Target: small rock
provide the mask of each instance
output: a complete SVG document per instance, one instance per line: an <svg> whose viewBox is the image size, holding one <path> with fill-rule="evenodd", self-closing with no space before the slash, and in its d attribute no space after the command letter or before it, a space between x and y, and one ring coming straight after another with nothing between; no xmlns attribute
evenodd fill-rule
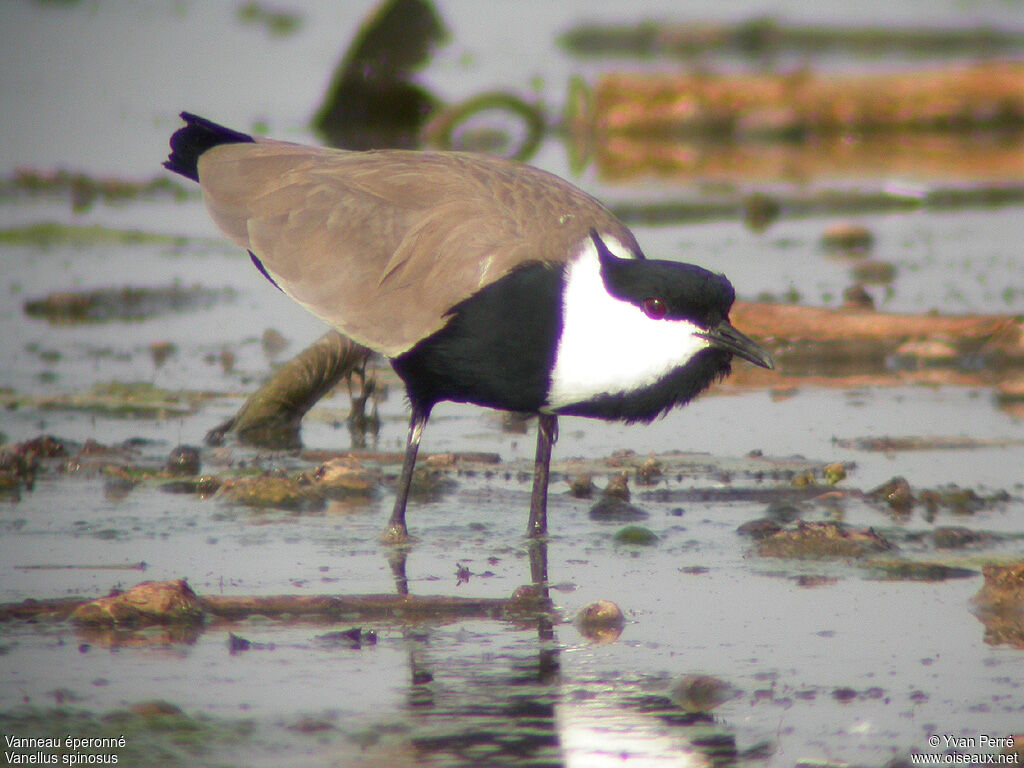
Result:
<svg viewBox="0 0 1024 768"><path fill-rule="evenodd" d="M862 284L858 283L846 288L843 292L843 307L847 309L875 309L875 304L874 299Z"/></svg>
<svg viewBox="0 0 1024 768"><path fill-rule="evenodd" d="M650 516L646 511L619 498L606 496L593 505L589 512L590 519L600 521L623 522L646 519Z"/></svg>
<svg viewBox="0 0 1024 768"><path fill-rule="evenodd" d="M162 341L158 342L154 342L149 345L149 350L150 356L156 368L160 368L167 359L177 352L177 346L171 342L167 341Z"/></svg>
<svg viewBox="0 0 1024 768"><path fill-rule="evenodd" d="M756 192L747 196L743 201L744 220L748 228L755 233L763 232L777 219L781 210L778 202L775 198L760 192Z"/></svg>
<svg viewBox="0 0 1024 768"><path fill-rule="evenodd" d="M790 523L800 519L803 513L800 508L791 503L783 501L774 501L767 506L765 517L783 523Z"/></svg>
<svg viewBox="0 0 1024 768"><path fill-rule="evenodd" d="M181 714L182 710L172 703L159 699L153 699L134 703L129 705L128 709L135 714L144 717L151 717L177 715Z"/></svg>
<svg viewBox="0 0 1024 768"><path fill-rule="evenodd" d="M886 483L871 490L867 493L867 497L886 502L894 511L901 513L909 512L915 502L911 487L904 477L896 476Z"/></svg>
<svg viewBox="0 0 1024 768"><path fill-rule="evenodd" d="M311 734L336 729L335 725L326 719L313 717L308 715L303 715L294 723L287 726L287 729L293 731L304 734Z"/></svg>
<svg viewBox="0 0 1024 768"><path fill-rule="evenodd" d="M831 485L836 485L847 477L846 471L842 463L836 462L827 465L823 468L823 472L826 482Z"/></svg>
<svg viewBox="0 0 1024 768"><path fill-rule="evenodd" d="M605 600L600 600L589 604L579 611L575 620L576 626L582 635L595 642L602 644L615 641L620 636L625 624L625 618L620 608L613 602Z"/></svg>
<svg viewBox="0 0 1024 768"><path fill-rule="evenodd" d="M592 498L595 488L592 477L588 472L572 476L569 482L570 486L570 495L575 498L586 499Z"/></svg>
<svg viewBox="0 0 1024 768"><path fill-rule="evenodd" d="M626 501L630 501L630 492L628 484L628 475L625 471L609 477L609 480L603 492L604 498L617 498Z"/></svg>
<svg viewBox="0 0 1024 768"><path fill-rule="evenodd" d="M550 601L546 595L543 588L533 584L519 586L513 593L509 601L508 609L510 613L515 614L524 613L528 614L544 610L550 607Z"/></svg>
<svg viewBox="0 0 1024 768"><path fill-rule="evenodd" d="M795 579L797 586L804 588L812 588L831 585L837 583L838 579L834 577L810 574L800 574Z"/></svg>
<svg viewBox="0 0 1024 768"><path fill-rule="evenodd" d="M328 460L316 468L312 474L314 480L327 496L334 497L367 496L375 492L378 486L379 478L377 474L366 469L362 462L353 457L345 457Z"/></svg>
<svg viewBox="0 0 1024 768"><path fill-rule="evenodd" d="M533 414L518 412L504 412L501 423L501 431L505 433L514 434L526 434L528 429L529 424L533 417Z"/></svg>
<svg viewBox="0 0 1024 768"><path fill-rule="evenodd" d="M198 449L194 447L186 445L179 445L172 450L168 457L165 468L167 472L173 475L189 476L198 474L200 467L200 454Z"/></svg>
<svg viewBox="0 0 1024 768"><path fill-rule="evenodd" d="M457 483L447 471L424 465L415 469L410 489L411 497L419 501L435 501L452 492L457 487Z"/></svg>
<svg viewBox="0 0 1024 768"><path fill-rule="evenodd" d="M685 675L673 684L670 694L671 700L686 712L691 714L708 713L725 703L738 697L743 692L728 683L712 676L700 674Z"/></svg>
<svg viewBox="0 0 1024 768"><path fill-rule="evenodd" d="M72 620L81 624L108 626L137 626L151 624L195 624L203 621L204 611L201 602L184 579L164 582L151 581L143 582L125 592L94 600L79 606L72 614Z"/></svg>
<svg viewBox="0 0 1024 768"><path fill-rule="evenodd" d="M273 473L263 475L225 479L216 494L217 498L243 504L258 509L272 508L300 512L318 511L325 506L325 499L321 490L315 483L302 481L301 476L291 477Z"/></svg>
<svg viewBox="0 0 1024 768"><path fill-rule="evenodd" d="M50 435L42 435L40 436L16 445L13 450L20 455L30 459L41 458L62 458L68 456L68 451L63 441Z"/></svg>
<svg viewBox="0 0 1024 768"><path fill-rule="evenodd" d="M637 482L642 485L655 485L661 480L663 473L661 462L653 457L649 457L636 471Z"/></svg>
<svg viewBox="0 0 1024 768"><path fill-rule="evenodd" d="M791 481L791 485L796 488L806 488L815 486L817 481L813 470L808 470L794 476Z"/></svg>
<svg viewBox="0 0 1024 768"><path fill-rule="evenodd" d="M263 333L261 339L261 345L265 355L270 358L275 358L285 350L290 342L278 330L271 328L267 328Z"/></svg>
<svg viewBox="0 0 1024 768"><path fill-rule="evenodd" d="M857 698L858 695L856 689L846 686L835 688L832 692L832 697L837 701L843 703L847 703Z"/></svg>
<svg viewBox="0 0 1024 768"><path fill-rule="evenodd" d="M1024 616L1024 561L1005 565L987 565L983 567L982 572L984 579L984 584L973 600L977 605L986 608L1001 610L1012 610Z"/></svg>
<svg viewBox="0 0 1024 768"><path fill-rule="evenodd" d="M782 530L782 526L776 521L766 518L760 518L743 523L738 527L736 532L741 536L749 537L754 540L758 541L769 537Z"/></svg>

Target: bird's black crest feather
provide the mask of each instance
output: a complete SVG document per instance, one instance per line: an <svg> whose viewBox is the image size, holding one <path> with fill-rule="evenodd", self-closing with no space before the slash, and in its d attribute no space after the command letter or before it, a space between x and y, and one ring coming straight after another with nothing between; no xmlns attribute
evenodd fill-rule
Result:
<svg viewBox="0 0 1024 768"><path fill-rule="evenodd" d="M163 164L165 168L195 181L199 181L197 164L200 156L209 149L220 144L254 142L252 136L230 129L188 112L183 112L179 114L187 125L175 132L170 139L171 154Z"/></svg>

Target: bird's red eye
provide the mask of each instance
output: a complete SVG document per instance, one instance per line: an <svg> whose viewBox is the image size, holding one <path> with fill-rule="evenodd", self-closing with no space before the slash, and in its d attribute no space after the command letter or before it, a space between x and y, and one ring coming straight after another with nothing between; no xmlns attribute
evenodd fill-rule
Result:
<svg viewBox="0 0 1024 768"><path fill-rule="evenodd" d="M645 314L652 319L663 319L667 313L667 307L664 301L659 298L653 297L649 297L644 299L642 307Z"/></svg>

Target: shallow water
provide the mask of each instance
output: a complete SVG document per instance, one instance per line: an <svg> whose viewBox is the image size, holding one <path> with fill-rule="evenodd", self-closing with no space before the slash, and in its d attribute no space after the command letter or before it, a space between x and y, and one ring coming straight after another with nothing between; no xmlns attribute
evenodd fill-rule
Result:
<svg viewBox="0 0 1024 768"><path fill-rule="evenodd" d="M653 548L615 544L619 524L590 520L591 501L571 498L564 480L552 485L549 575L556 612L554 627L494 620L313 623L255 619L211 626L189 639L86 636L64 621L0 623L0 720L5 736L130 734L120 763L162 765L591 765L880 764L913 750L930 751L929 735L1003 735L1021 730L1021 650L985 642L985 628L970 610L983 562L1022 558L1024 424L994 396L995 371L981 370L974 385L810 387L781 392L723 387L647 428L563 419L555 459L608 457L615 451L707 454L706 466L666 477L650 492L633 482L634 497L660 541ZM255 274L244 254L217 240L200 202L139 201L72 214L66 200L42 199L0 202L4 229L47 220L184 236L186 242L3 243L0 247L0 389L10 406L0 414L0 432L12 443L44 433L111 446L133 440L131 462L158 467L177 444L196 444L279 364L320 335L323 327ZM178 109L189 108L243 128L264 119L275 134L299 139L351 25L369 4L314 7L297 35L277 40L236 22L226 6L71 7L23 3L0 6L5 40L0 96L8 120L0 135L0 170L65 167L144 180L155 174ZM148 579L186 578L200 595L369 594L395 590L386 550L376 541L391 501L385 488L366 504L336 504L317 514L255 511L142 483L127 492L109 484L98 463L69 474L50 467L30 490L0 500L0 601L98 595ZM871 257L896 266L893 282L869 288L881 310L899 312L1024 314L1024 219L1016 206L966 211L863 215L857 219L876 236ZM409 510L416 541L406 565L412 594L506 597L531 577L524 527L530 486L513 473L458 477L454 492ZM838 306L855 262L825 255L819 241L832 218L783 218L759 235L733 220L635 229L649 256L689 259L729 274L743 299L769 294L817 306ZM424 77L452 99L498 84L517 88L539 73L541 97L557 105L570 72L597 73L608 62L574 62L552 42L572 18L562 6L528 3L514 19L479 18L480 3L442 5L456 37ZM792 498L805 518L872 527L899 544L903 557L967 567L975 576L936 582L885 580L855 563L761 559L735 528L767 513L758 491ZM814 501L782 480L759 480L732 468L751 452L849 465L842 489L866 491L899 474L917 491L954 483L986 495L1005 489L1011 498L974 514L896 515L852 492L837 502ZM57 291L172 285L227 290L211 307L100 323L54 325L23 313L23 302ZM493 451L517 470L532 458L534 435L504 432L497 413L442 404L424 434L423 452ZM211 396L181 413L131 418L67 400L112 382L146 382L169 392L205 392ZM740 690L709 717L685 717L669 696L674 681L692 672L715 676ZM339 391L309 413L302 436L308 449L347 450L348 395ZM870 452L834 442L878 436L963 438L1001 443L972 449ZM617 602L628 619L619 640L601 646L582 636L571 618L599 598ZM269 468L311 466L297 457L229 448L203 449L203 472L218 472L248 461ZM589 172L578 181L610 201L678 193L673 182L617 184ZM935 18L947 23L1013 22L1014 3L947 4ZM922 537L944 524L1000 535L983 548L938 552ZM394 387L381 407L380 451L401 449L408 417ZM109 714L154 698L181 709L181 716L111 720ZM354 626L376 630L379 642L356 649L332 644L324 635ZM885 22L911 5L860 6L859 23ZM548 142L534 162L566 174L561 144ZM289 346L269 354L260 340L268 327L283 333ZM254 643L247 652L229 653L229 631ZM172 355L157 365L150 346L173 343ZM846 14L850 4L824 5L821 18ZM598 4L593 15L612 19L617 4ZM510 23L522 55L508 52ZM143 563L145 572L99 567ZM469 583L457 583L457 568L470 568ZM698 501L692 488L716 491Z"/></svg>

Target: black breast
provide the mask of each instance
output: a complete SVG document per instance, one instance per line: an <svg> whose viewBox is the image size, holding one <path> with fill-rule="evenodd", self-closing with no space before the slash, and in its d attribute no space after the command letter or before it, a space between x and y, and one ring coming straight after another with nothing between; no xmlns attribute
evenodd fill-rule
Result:
<svg viewBox="0 0 1024 768"><path fill-rule="evenodd" d="M653 384L621 393L598 395L588 400L557 409L559 414L583 416L608 420L620 420L628 422L649 422L676 406L684 405L712 384L728 375L731 367L732 353L719 349L709 348L701 351L684 365L677 368Z"/></svg>
<svg viewBox="0 0 1024 768"><path fill-rule="evenodd" d="M471 403L505 410L535 412L542 406L548 390L562 321L562 298L563 268L539 264L523 266L452 308L450 322L443 328L391 362L405 383L413 405L428 412L433 405L442 400Z"/></svg>

